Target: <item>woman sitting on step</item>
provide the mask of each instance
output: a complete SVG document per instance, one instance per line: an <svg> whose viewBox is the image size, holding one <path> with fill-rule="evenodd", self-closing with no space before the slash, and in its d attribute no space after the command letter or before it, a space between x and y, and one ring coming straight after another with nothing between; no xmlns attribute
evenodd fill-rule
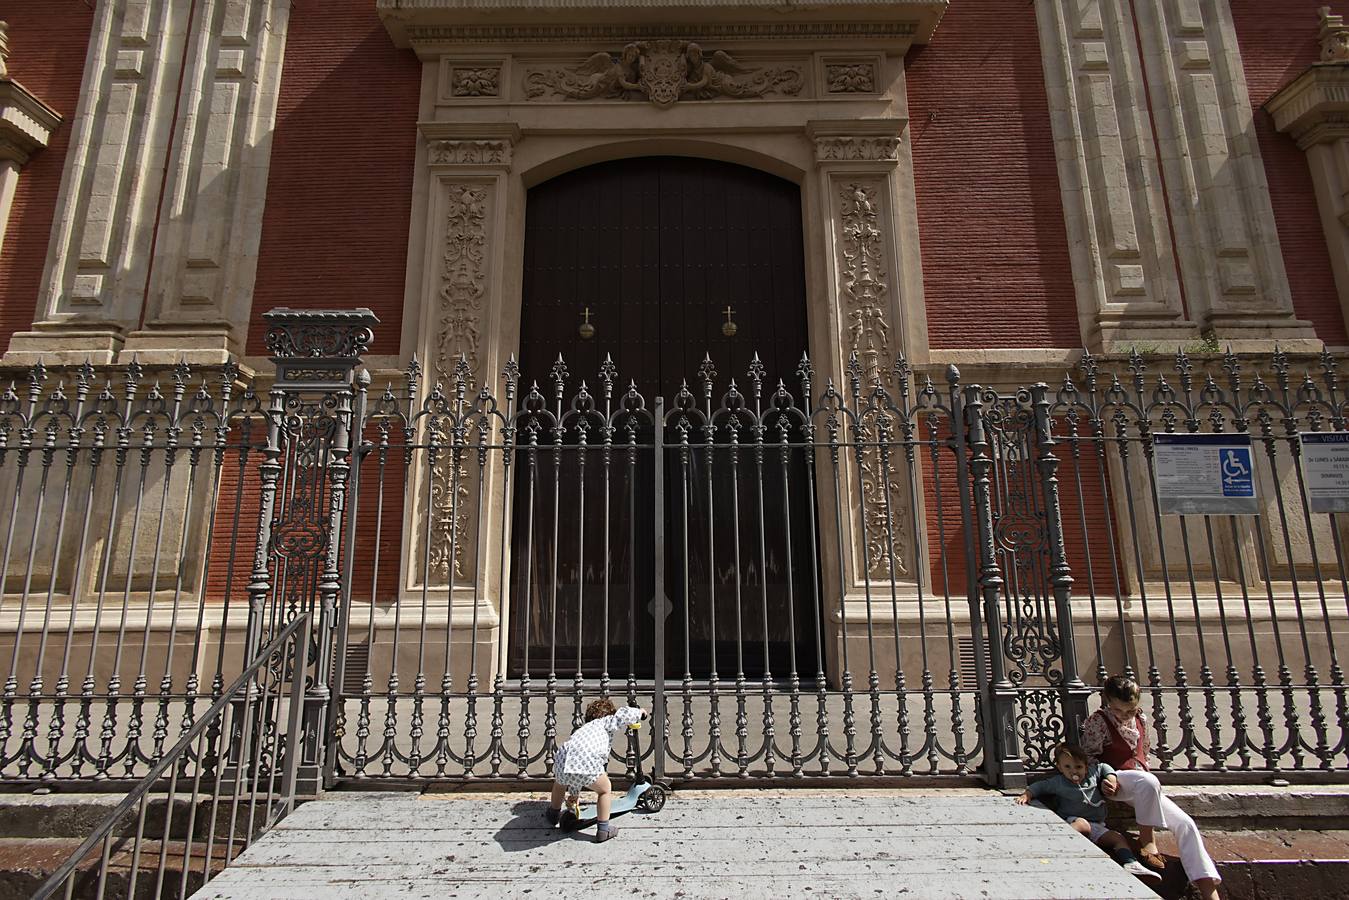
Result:
<svg viewBox="0 0 1349 900"><path fill-rule="evenodd" d="M1123 675L1111 675L1101 689L1102 707L1088 717L1083 726L1081 745L1092 760L1104 762L1116 770L1119 784L1104 787L1104 794L1133 806L1139 830L1140 856L1150 864L1163 869L1165 861L1158 853L1154 838L1154 828L1170 830L1176 838L1186 876L1194 884L1203 900L1218 900L1217 886L1221 879L1192 818L1163 794L1158 779L1148 771L1150 743L1145 716L1139 708L1141 690L1137 682Z"/></svg>

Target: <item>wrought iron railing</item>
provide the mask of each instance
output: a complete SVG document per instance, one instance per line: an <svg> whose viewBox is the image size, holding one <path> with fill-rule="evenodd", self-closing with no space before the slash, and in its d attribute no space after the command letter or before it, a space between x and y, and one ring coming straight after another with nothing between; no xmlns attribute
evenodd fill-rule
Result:
<svg viewBox="0 0 1349 900"><path fill-rule="evenodd" d="M36 892L34 899L118 896L187 897L213 878L254 841L288 814L295 806L304 688L311 618L307 612L291 621L171 746L100 825Z"/></svg>
<svg viewBox="0 0 1349 900"><path fill-rule="evenodd" d="M731 374L707 364L667 396L624 380L612 361L592 373L475 371L468 361L409 371L374 391L359 359L374 318L360 311L273 316L276 379L258 390L233 371L35 369L0 397L0 638L10 666L0 698L0 780L126 786L145 776L277 631L303 612L312 614L300 781L547 780L553 749L595 694L621 695L658 713L643 750L657 775L679 779L966 778L1013 784L1077 727L1096 683L1110 671L1134 672L1145 685L1158 767L1210 778L1342 772L1349 757L1349 705L1339 653L1348 624L1343 515L1305 502L1326 474L1304 458L1305 434L1349 434L1335 358L1205 356L1122 360L1115 375L1089 356L1058 385L965 385L956 370L914 373L902 358L883 371L853 358L831 377L804 359L794 373L769 373L757 359ZM1155 459L1168 433L1250 436L1253 507L1205 513L1172 508Z"/></svg>

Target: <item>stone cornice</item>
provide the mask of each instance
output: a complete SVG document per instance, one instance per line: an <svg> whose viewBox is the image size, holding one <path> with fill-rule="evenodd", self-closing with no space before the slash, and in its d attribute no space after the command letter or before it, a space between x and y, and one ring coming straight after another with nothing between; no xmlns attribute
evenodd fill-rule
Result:
<svg viewBox="0 0 1349 900"><path fill-rule="evenodd" d="M783 4L780 0L476 0L377 0L377 9L395 45L432 53L457 44L570 43L598 44L660 38L727 41L844 39L881 41L904 46L929 42L950 0L817 0L800 6Z"/></svg>
<svg viewBox="0 0 1349 900"><path fill-rule="evenodd" d="M1302 149L1318 143L1349 137L1349 65L1331 63L1314 65L1280 91L1264 105L1273 118L1276 129L1293 137Z"/></svg>
<svg viewBox="0 0 1349 900"><path fill-rule="evenodd" d="M61 116L16 82L8 79L0 79L0 160L12 161L22 165L38 150L46 146L52 133L59 125L62 120Z"/></svg>

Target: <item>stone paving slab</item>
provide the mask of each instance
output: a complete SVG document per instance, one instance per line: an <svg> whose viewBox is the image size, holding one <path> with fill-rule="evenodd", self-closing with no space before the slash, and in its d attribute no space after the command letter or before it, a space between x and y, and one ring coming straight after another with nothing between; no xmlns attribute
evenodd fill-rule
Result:
<svg viewBox="0 0 1349 900"><path fill-rule="evenodd" d="M906 896L936 900L975 898L1149 898L1157 896L1048 811L1017 805L993 792L863 791L852 792L740 791L679 791L659 814L630 814L615 821L623 831L618 839L599 846L590 840L593 831L570 835L545 826L543 794L460 794L422 798L384 794L337 794L302 806L196 896L204 900L298 900L302 898L370 898L478 900L512 897L627 897L678 900L743 900L773 897L866 898Z"/></svg>

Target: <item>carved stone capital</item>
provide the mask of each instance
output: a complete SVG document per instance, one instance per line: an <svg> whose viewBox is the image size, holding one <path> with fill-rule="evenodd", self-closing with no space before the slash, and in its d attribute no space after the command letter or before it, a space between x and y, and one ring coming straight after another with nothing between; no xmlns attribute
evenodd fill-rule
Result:
<svg viewBox="0 0 1349 900"><path fill-rule="evenodd" d="M509 141L499 140L439 140L428 143L428 161L431 166L458 166L510 168L512 160L512 145Z"/></svg>
<svg viewBox="0 0 1349 900"><path fill-rule="evenodd" d="M14 161L22 166L36 152L47 145L53 132L62 120L61 116L16 82L8 79L0 79L0 160Z"/></svg>
<svg viewBox="0 0 1349 900"><path fill-rule="evenodd" d="M1265 108L1272 116L1277 130L1289 134L1303 150L1317 143L1330 142L1349 136L1349 66L1333 65L1315 65L1281 90L1265 104Z"/></svg>
<svg viewBox="0 0 1349 900"><path fill-rule="evenodd" d="M476 123L424 122L420 127L428 147L427 164L433 168L510 170L513 159L513 147L520 137L520 129L515 123Z"/></svg>
<svg viewBox="0 0 1349 900"><path fill-rule="evenodd" d="M845 161L873 161L896 162L900 138L893 136L815 137L815 157L817 163Z"/></svg>
<svg viewBox="0 0 1349 900"><path fill-rule="evenodd" d="M896 163L901 136L907 124L905 119L876 119L872 120L822 120L807 123L807 135L814 141L816 164L850 162Z"/></svg>

